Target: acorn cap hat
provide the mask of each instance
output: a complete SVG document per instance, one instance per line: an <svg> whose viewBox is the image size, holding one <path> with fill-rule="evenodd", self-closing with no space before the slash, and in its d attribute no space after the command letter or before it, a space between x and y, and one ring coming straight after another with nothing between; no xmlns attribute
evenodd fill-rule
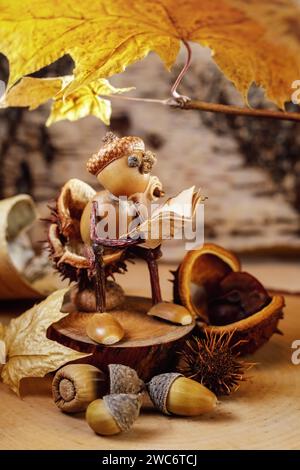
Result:
<svg viewBox="0 0 300 470"><path fill-rule="evenodd" d="M133 136L128 136L121 138L119 138L111 132L108 132L105 136L103 140L104 144L101 148L98 153L92 155L89 159L87 163L87 169L90 173L94 175L98 175L102 170L112 162L116 160L125 156L129 156L135 151L145 151L145 146L143 141L141 138Z"/></svg>

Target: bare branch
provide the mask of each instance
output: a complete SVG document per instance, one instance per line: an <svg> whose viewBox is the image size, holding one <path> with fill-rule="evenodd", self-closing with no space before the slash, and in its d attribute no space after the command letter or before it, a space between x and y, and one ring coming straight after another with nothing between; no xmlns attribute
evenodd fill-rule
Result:
<svg viewBox="0 0 300 470"><path fill-rule="evenodd" d="M232 115L237 115L256 118L270 119L291 121L300 122L300 113L268 110L264 109L257 109L212 103L196 100L185 101L178 98L172 98L163 100L161 99L157 99L133 97L116 95L110 95L109 98L138 102L154 103L168 106L183 110L197 110L207 112L220 113Z"/></svg>
<svg viewBox="0 0 300 470"><path fill-rule="evenodd" d="M220 113L232 115L238 115L259 118L282 120L293 121L300 122L300 113L289 112L268 110L262 109L257 109L227 105L212 103L196 100L192 100L185 103L179 102L173 99L171 99L166 102L170 106L185 110L198 110L206 112Z"/></svg>

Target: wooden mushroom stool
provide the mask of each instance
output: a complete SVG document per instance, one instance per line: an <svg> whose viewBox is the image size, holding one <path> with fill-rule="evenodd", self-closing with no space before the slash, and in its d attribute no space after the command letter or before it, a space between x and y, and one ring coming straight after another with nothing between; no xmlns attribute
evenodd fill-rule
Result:
<svg viewBox="0 0 300 470"><path fill-rule="evenodd" d="M83 361L99 367L104 371L110 363L120 363L131 367L136 370L140 377L146 381L156 374L172 370L176 359L176 352L195 327L195 323L184 326L169 323L146 314L152 306L152 300L148 298L127 296L123 307L109 312L124 327L125 335L121 341L110 346L98 344L89 337L86 332L86 326L95 313L77 312L68 297L63 307L64 311L70 311L69 315L58 322L53 324L48 331L48 337L76 350L92 354Z"/></svg>

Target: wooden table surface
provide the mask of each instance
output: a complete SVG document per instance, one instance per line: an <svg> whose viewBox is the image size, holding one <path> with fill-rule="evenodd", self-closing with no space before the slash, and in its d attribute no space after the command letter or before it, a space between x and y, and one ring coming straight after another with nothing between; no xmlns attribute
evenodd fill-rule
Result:
<svg viewBox="0 0 300 470"><path fill-rule="evenodd" d="M165 417L150 409L143 410L138 420L130 431L110 438L99 437L92 432L83 419L83 415L73 416L61 413L52 402L50 391L50 378L23 380L21 400L4 385L0 383L0 449L182 449L300 449L300 366L293 365L291 361L291 344L296 339L300 339L300 297L296 295L286 295L285 318L279 327L284 331L284 336L275 335L270 342L254 355L250 360L259 363L249 372L250 377L235 394L221 400L215 412L198 418ZM299 290L300 268L296 263L252 262L244 266L269 286L278 288ZM130 274L123 278L122 282L129 294L148 295L149 289L147 273L143 265L130 266ZM161 265L161 272L164 298L169 300L171 293L168 270L171 266ZM7 322L12 316L12 311L21 311L24 305L2 304L1 321Z"/></svg>

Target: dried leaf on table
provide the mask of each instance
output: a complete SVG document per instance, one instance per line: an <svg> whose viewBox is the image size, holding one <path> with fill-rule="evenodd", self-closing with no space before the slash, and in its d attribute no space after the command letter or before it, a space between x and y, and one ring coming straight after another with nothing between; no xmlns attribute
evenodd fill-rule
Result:
<svg viewBox="0 0 300 470"><path fill-rule="evenodd" d="M17 318L12 320L5 330L4 339L7 352L7 361L2 370L1 376L4 383L8 385L15 393L19 395L19 388L21 379L27 377L42 377L46 374L57 369L66 363L88 356L90 354L83 354L59 344L55 341L49 340L46 336L47 328L68 314L60 312L63 301L67 289L62 289L55 292L42 302L34 306Z"/></svg>
<svg viewBox="0 0 300 470"><path fill-rule="evenodd" d="M0 323L0 367L1 365L1 364L5 364L6 358L6 348L4 340L5 327L4 325Z"/></svg>
<svg viewBox="0 0 300 470"><path fill-rule="evenodd" d="M0 51L8 57L10 65L9 87L15 84L19 79L52 63L65 54L69 54L75 62L74 80L66 87L69 93L100 78L105 78L124 71L125 67L143 58L151 51L156 51L168 69L175 63L181 40L195 42L211 49L214 61L242 94L246 98L249 87L254 82L265 89L267 97L280 106L291 99L291 84L300 76L299 39L300 21L299 6L292 0L283 0L279 2L272 0L254 0L247 2L240 0L143 0L88 0L80 3L76 0L66 0L62 2L50 2L46 0L15 0L10 2L0 0Z"/></svg>
<svg viewBox="0 0 300 470"><path fill-rule="evenodd" d="M34 249L28 231L37 220L37 214L35 204L31 197L25 194L19 194L19 195L1 200L0 203L0 299L35 298L40 298L44 297L58 288L61 284L59 278L50 265L47 254L45 250L38 255Z"/></svg>
<svg viewBox="0 0 300 470"><path fill-rule="evenodd" d="M111 114L111 101L102 97L123 93L132 90L132 88L115 88L105 79L99 79L84 86L80 87L70 94L64 99L61 97L56 99L55 97L59 91L63 90L66 85L72 81L73 75L54 78L41 78L23 77L17 85L7 91L5 95L2 99L2 106L6 107L10 106L27 107L31 110L36 108L50 99L54 100L47 122L48 126L58 121L66 119L74 121L89 115L93 115L99 118L108 126Z"/></svg>

